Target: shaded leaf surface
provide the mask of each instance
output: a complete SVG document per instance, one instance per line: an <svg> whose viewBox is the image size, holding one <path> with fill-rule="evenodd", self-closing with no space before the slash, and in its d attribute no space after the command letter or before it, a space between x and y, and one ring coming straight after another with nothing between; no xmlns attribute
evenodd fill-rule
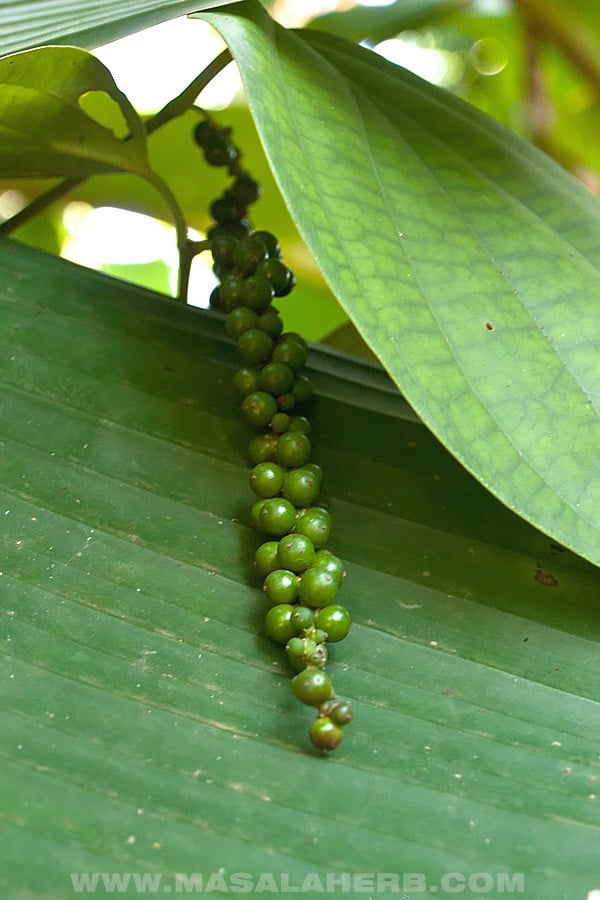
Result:
<svg viewBox="0 0 600 900"><path fill-rule="evenodd" d="M174 872L283 873L300 886L307 874L422 871L434 886L445 872L525 872L526 896L583 900L598 883L597 779L600 774L597 642L600 632L599 575L595 568L555 546L499 504L459 467L401 400L379 366L312 349L314 456L324 467L336 530L334 548L346 561L348 576L341 592L354 617L353 633L333 652L332 673L339 692L351 698L357 715L339 752L330 759L317 758L307 748L306 729L311 716L292 697L284 661L276 648L261 636L262 601L250 569L258 537L246 524L251 499L244 451L249 437L230 387L236 358L216 314L200 313L7 241L0 243L1 446L0 469L2 661L0 790L5 862L0 879L4 896L62 898L72 893L69 872L162 872L163 884L174 888Z"/></svg>
<svg viewBox="0 0 600 900"><path fill-rule="evenodd" d="M0 173L6 177L58 177L81 178L97 173L123 170L147 176L146 141L142 122L128 100L118 89L108 69L93 56L76 48L47 47L16 54L0 60ZM101 121L92 117L88 100L92 93L100 96L109 108L109 122L103 110Z"/></svg>
<svg viewBox="0 0 600 900"><path fill-rule="evenodd" d="M470 106L354 44L313 31L285 32L269 20L258 4L246 2L226 12L202 16L219 28L237 58L262 140L294 219L332 288L366 340L417 411L452 453L508 506L587 558L599 563L600 421L600 335L598 326L600 221L598 201L540 152Z"/></svg>

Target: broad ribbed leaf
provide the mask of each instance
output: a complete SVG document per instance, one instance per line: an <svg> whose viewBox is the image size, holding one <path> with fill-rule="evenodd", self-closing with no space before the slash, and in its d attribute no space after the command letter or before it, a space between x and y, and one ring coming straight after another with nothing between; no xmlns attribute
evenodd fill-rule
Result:
<svg viewBox="0 0 600 900"><path fill-rule="evenodd" d="M46 0L0 0L0 55L27 49L45 44L72 44L91 49L140 30L190 12L219 6L237 0L140 0L63 0L59 3L50 3Z"/></svg>
<svg viewBox="0 0 600 900"><path fill-rule="evenodd" d="M0 174L4 177L31 177L38 178L58 176L81 178L97 173L123 170L143 175L148 175L145 131L141 120L127 99L118 89L108 69L96 57L76 48L46 47L20 53L0 59ZM99 108L103 119L94 118ZM94 106L89 105L92 97L97 98ZM104 106L99 106L97 97L104 101Z"/></svg>
<svg viewBox="0 0 600 900"><path fill-rule="evenodd" d="M315 457L323 466L336 530L333 548L345 559L348 573L340 595L355 617L351 636L332 650L331 671L339 693L351 697L356 711L342 747L329 760L311 753L305 733L312 714L293 699L282 653L262 636L263 603L250 563L259 538L248 526L247 434L231 386L236 359L218 316L193 310L7 241L0 243L1 434L0 473L2 656L0 806L3 846L2 897L62 899L75 893L70 873L147 873L146 893L199 892L198 872L220 897L238 872L281 897L281 876L300 888L315 873L303 896L317 897L330 872L347 896L375 895L358 873L389 874L402 891L402 873L422 873L408 896L426 896L422 885L466 887L461 896L506 896L508 883L533 898L581 900L598 887L599 684L596 642L600 633L600 573L550 542L500 505L457 465L401 400L379 367L312 349L312 372L318 395L310 412Z"/></svg>
<svg viewBox="0 0 600 900"><path fill-rule="evenodd" d="M287 32L270 21L258 3L246 2L224 12L203 16L222 32L238 62L261 137L293 217L341 303L415 409L452 453L507 505L577 552L600 564L600 395L599 318L600 207L597 200L548 158L472 107L358 46L317 32Z"/></svg>

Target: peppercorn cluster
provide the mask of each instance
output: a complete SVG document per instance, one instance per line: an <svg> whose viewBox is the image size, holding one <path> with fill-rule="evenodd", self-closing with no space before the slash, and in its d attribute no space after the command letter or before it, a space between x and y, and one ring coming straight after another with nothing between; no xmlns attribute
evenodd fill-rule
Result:
<svg viewBox="0 0 600 900"><path fill-rule="evenodd" d="M209 164L226 168L233 181L209 207L214 222L207 234L219 283L210 296L211 306L225 313L225 331L236 343L241 365L234 377L234 386L241 399L241 415L257 432L249 443L250 485L257 498L250 512L251 523L268 537L256 550L255 563L268 607L264 626L268 637L283 645L293 671L292 688L297 698L318 711L308 733L312 742L319 750L333 750L342 742L343 728L352 718L350 703L336 699L331 679L324 670L328 657L327 644L342 641L352 626L348 610L335 601L344 576L343 562L326 548L333 528L330 512L318 503L323 472L311 459L310 420L299 411L312 394L312 383L304 371L308 346L300 334L284 331L282 317L272 302L289 294L296 282L292 271L283 263L278 239L268 231L253 231L247 210L260 196L260 185L242 168L240 151L231 140L231 131L207 117L194 129L194 137Z"/></svg>

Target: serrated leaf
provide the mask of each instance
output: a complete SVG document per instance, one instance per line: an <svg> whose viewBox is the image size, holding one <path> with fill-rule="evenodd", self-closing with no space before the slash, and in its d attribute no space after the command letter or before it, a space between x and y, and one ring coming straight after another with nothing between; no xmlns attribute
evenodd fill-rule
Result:
<svg viewBox="0 0 600 900"><path fill-rule="evenodd" d="M0 174L4 177L56 177L82 178L101 172L127 171L146 176L148 172L145 131L141 120L125 96L118 89L108 69L96 57L76 48L46 47L20 53L0 59ZM90 104L90 98L99 96L105 100L100 118L93 117L98 106Z"/></svg>
<svg viewBox="0 0 600 900"><path fill-rule="evenodd" d="M413 406L450 451L509 507L592 561L600 564L600 439L599 280L600 212L599 202L543 154L464 102L354 44L312 31L288 32L271 22L258 4L245 2L227 12L202 15L220 30L238 62L261 137L292 215L338 299Z"/></svg>
<svg viewBox="0 0 600 900"><path fill-rule="evenodd" d="M26 3L13 0L0 0L0 54L8 54L46 44L71 44L90 49L190 12L217 7L226 3L234 3L238 0L145 0L130 0L125 4L120 0L97 0L93 4L86 0L61 0L60 4L50 3L46 0L30 0Z"/></svg>
<svg viewBox="0 0 600 900"><path fill-rule="evenodd" d="M199 892L194 872L228 885L233 873L246 873L256 887L263 872L300 888L312 876L307 897L324 896L315 886L334 876L348 897L367 895L359 873L391 874L401 891L404 873L421 873L417 884L457 886L448 873L459 873L479 897L482 886L524 883L523 897L582 900L598 883L599 676L596 663L600 621L600 573L512 516L459 467L406 407L380 368L312 348L311 371L318 393L310 412L315 457L323 466L336 529L334 545L348 568L341 595L355 618L350 638L333 648L330 668L338 691L353 700L356 716L337 755L325 760L310 753L305 731L312 715L291 696L283 655L262 636L263 602L250 565L259 537L246 525L251 497L245 451L249 436L230 385L237 359L218 315L199 312L5 240L0 242L0 333L0 470L2 674L0 791L3 842L2 897L65 900L85 874L102 878L96 892L137 892L132 872L146 875L146 893Z"/></svg>

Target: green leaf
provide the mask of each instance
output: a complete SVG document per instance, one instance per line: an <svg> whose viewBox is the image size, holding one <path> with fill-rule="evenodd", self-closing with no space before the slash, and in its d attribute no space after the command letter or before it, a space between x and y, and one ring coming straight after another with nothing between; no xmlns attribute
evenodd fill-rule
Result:
<svg viewBox="0 0 600 900"><path fill-rule="evenodd" d="M600 440L599 281L600 215L599 202L543 154L464 102L356 45L312 31L288 32L274 24L257 4L245 2L226 12L203 15L220 30L238 61L258 129L290 211L334 293L415 409L449 450L506 504L564 544L600 564L600 459L597 450Z"/></svg>
<svg viewBox="0 0 600 900"><path fill-rule="evenodd" d="M311 414L315 458L323 464L336 531L333 548L345 560L348 575L341 591L355 621L350 638L333 648L331 670L337 690L354 701L355 718L340 749L329 760L310 753L306 733L312 714L292 698L283 655L262 636L263 601L250 564L259 538L247 525L251 497L245 451L249 436L230 386L237 359L218 315L196 311L5 240L0 242L0 376L2 380L0 483L1 547L0 604L3 626L0 792L3 842L2 897L62 899L74 893L70 873L144 873L175 892L175 873L224 873L248 872L255 885L263 872L299 885L332 875L349 883L348 897L368 895L351 880L360 873L422 873L428 884L439 886L445 873L524 876L524 897L584 899L598 882L599 681L596 643L600 634L600 572L550 542L494 500L446 453L406 406L379 367L312 348L310 369L318 391Z"/></svg>
<svg viewBox="0 0 600 900"><path fill-rule="evenodd" d="M325 14L312 20L308 27L359 42L367 39L376 42L391 38L408 29L415 29L439 20L446 14L464 6L463 0L398 0L386 6L365 7L357 6L344 11Z"/></svg>
<svg viewBox="0 0 600 900"><path fill-rule="evenodd" d="M122 170L148 176L144 126L128 100L118 89L108 69L92 55L76 48L47 47L20 53L0 59L0 171L4 177L30 177L39 178L57 176L81 178L97 173ZM129 133L129 140L122 140Z"/></svg>
<svg viewBox="0 0 600 900"><path fill-rule="evenodd" d="M120 0L103 0L93 4L86 0L63 0L59 3L49 3L45 0L31 0L27 2L11 0L0 0L0 54L6 54L46 44L72 44L91 49L138 31L190 12L216 7L225 3L237 2L237 0L146 0L130 0L125 4Z"/></svg>

